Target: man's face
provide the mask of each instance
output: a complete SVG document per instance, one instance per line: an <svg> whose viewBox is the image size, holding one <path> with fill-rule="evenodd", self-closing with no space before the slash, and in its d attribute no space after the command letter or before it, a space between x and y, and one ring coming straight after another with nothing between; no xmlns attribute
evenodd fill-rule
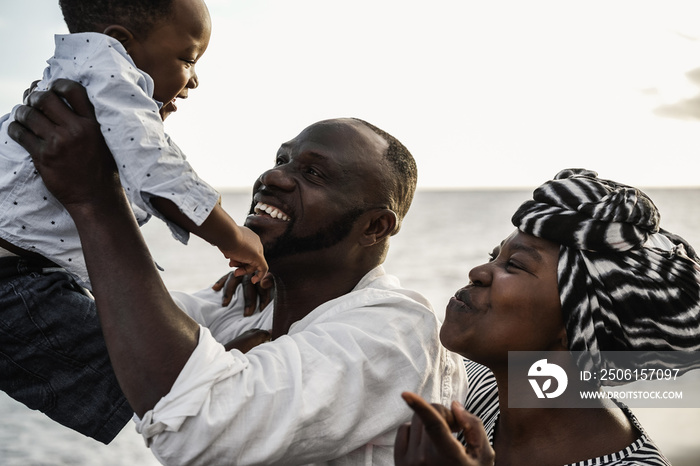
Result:
<svg viewBox="0 0 700 466"><path fill-rule="evenodd" d="M281 146L277 154L274 167L264 173L256 182L251 210L245 224L259 235L264 246L266 258L270 260L294 254L325 249L340 242L348 236L355 221L368 207L376 207L381 177L382 155L387 146L386 141L360 122L342 119L319 122L307 128L295 138Z"/></svg>

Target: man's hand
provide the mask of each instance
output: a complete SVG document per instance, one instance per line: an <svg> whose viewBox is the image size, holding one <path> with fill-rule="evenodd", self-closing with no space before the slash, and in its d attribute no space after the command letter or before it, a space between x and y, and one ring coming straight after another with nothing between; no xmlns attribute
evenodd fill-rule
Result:
<svg viewBox="0 0 700 466"><path fill-rule="evenodd" d="M24 91L23 96L23 101L27 99L27 98L35 89L40 81L41 80L36 80L32 82L29 88Z"/></svg>
<svg viewBox="0 0 700 466"><path fill-rule="evenodd" d="M230 303L234 293L238 286L242 283L243 289L242 289L244 300L244 316L248 316L252 315L257 307L261 310L265 308L271 301L274 295L274 283L269 272L260 282L253 284L251 280L251 275L237 276L232 272L218 279L211 288L215 291L222 291L222 306L226 306Z"/></svg>
<svg viewBox="0 0 700 466"><path fill-rule="evenodd" d="M269 331L260 329L250 329L225 345L224 346L226 351L230 351L232 349L237 349L244 353L248 352L251 349L263 343L271 341L271 335Z"/></svg>
<svg viewBox="0 0 700 466"><path fill-rule="evenodd" d="M9 135L29 152L48 189L69 210L93 202L98 195L119 191L121 187L114 161L101 133L92 105L83 86L70 80L57 80L48 91L37 91L30 94L25 105L20 106L16 112L16 121L10 124L8 130Z"/></svg>
<svg viewBox="0 0 700 466"><path fill-rule="evenodd" d="M459 402L453 402L451 411L439 405L431 405L416 394L405 392L402 397L415 413L410 424L405 424L399 428L396 436L394 457L396 465L424 465L447 466L451 465L468 466L493 466L495 458L495 454L490 444L480 419L466 412ZM466 448L452 436L451 431L463 431L468 444Z"/></svg>

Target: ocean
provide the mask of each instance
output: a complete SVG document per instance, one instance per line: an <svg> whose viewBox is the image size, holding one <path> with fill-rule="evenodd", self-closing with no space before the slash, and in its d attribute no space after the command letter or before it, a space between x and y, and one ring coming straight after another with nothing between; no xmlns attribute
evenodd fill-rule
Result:
<svg viewBox="0 0 700 466"><path fill-rule="evenodd" d="M467 283L467 274L471 267L483 263L494 246L514 230L509 218L522 201L530 197L531 189L513 190L419 190L399 234L392 238L390 252L385 264L387 270L400 278L404 286L417 290L429 298L438 312L443 314L445 305L455 291ZM28 409L0 392L0 466L145 466L159 464L129 424L110 445L106 446L60 426L39 413ZM197 238L192 238L186 247L173 239L163 223L153 219L142 230L155 260L163 269L162 278L170 290L195 291L209 286L228 271L227 262L216 248ZM700 464L700 408L655 409L647 408L633 410L646 430L676 466ZM682 236L696 247L700 247L700 188L686 189L654 189L645 190L660 208L663 228ZM250 192L235 191L223 193L223 207L241 224L250 205Z"/></svg>

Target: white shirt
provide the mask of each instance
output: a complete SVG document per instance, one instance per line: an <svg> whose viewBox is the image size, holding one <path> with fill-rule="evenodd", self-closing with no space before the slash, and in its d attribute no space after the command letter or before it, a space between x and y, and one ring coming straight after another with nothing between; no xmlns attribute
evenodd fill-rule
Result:
<svg viewBox="0 0 700 466"><path fill-rule="evenodd" d="M95 33L55 35L55 56L50 59L37 89L46 90L55 79L68 78L83 84L93 105L104 137L117 163L121 180L138 220L142 225L152 215L164 218L151 206L150 197L155 196L171 199L197 226L202 224L219 198L219 194L196 175L180 150L164 132L163 122L159 114L160 103L153 100L153 79L137 68L120 43L106 35ZM0 236L18 247L41 254L72 273L83 286L90 286L78 234L70 215L48 191L36 171L28 153L8 136L7 127L14 118L15 107L10 114L0 118ZM185 244L190 233L167 221L175 237Z"/></svg>
<svg viewBox="0 0 700 466"><path fill-rule="evenodd" d="M273 305L249 318L242 318L243 298L237 295L228 308L220 308L221 295L208 291L192 296L176 294L175 299L191 315L212 328L201 327L199 343L169 393L137 422L137 431L142 434L158 459L165 464L220 465L276 464L393 465L393 448L397 427L410 420L412 413L400 396L403 391L413 391L432 402L447 404L453 400L463 400L466 392L466 378L460 357L444 349L439 342L439 322L427 301L419 294L401 288L397 279L378 267L366 275L350 293L321 305L291 327L288 334L254 348L244 355L235 349L227 353L215 339L226 341L250 328L271 328Z"/></svg>

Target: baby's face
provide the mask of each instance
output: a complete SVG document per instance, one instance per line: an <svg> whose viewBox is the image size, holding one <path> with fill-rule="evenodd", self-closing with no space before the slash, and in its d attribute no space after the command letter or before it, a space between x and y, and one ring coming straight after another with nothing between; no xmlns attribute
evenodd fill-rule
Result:
<svg viewBox="0 0 700 466"><path fill-rule="evenodd" d="M208 10L203 0L174 0L172 17L158 24L145 40L137 43L129 52L136 65L151 76L155 84L154 98L164 104L161 113L163 119L176 110L175 98L188 98L188 90L198 87L198 78L195 71L195 64L204 53L208 46L211 34L211 22Z"/></svg>

